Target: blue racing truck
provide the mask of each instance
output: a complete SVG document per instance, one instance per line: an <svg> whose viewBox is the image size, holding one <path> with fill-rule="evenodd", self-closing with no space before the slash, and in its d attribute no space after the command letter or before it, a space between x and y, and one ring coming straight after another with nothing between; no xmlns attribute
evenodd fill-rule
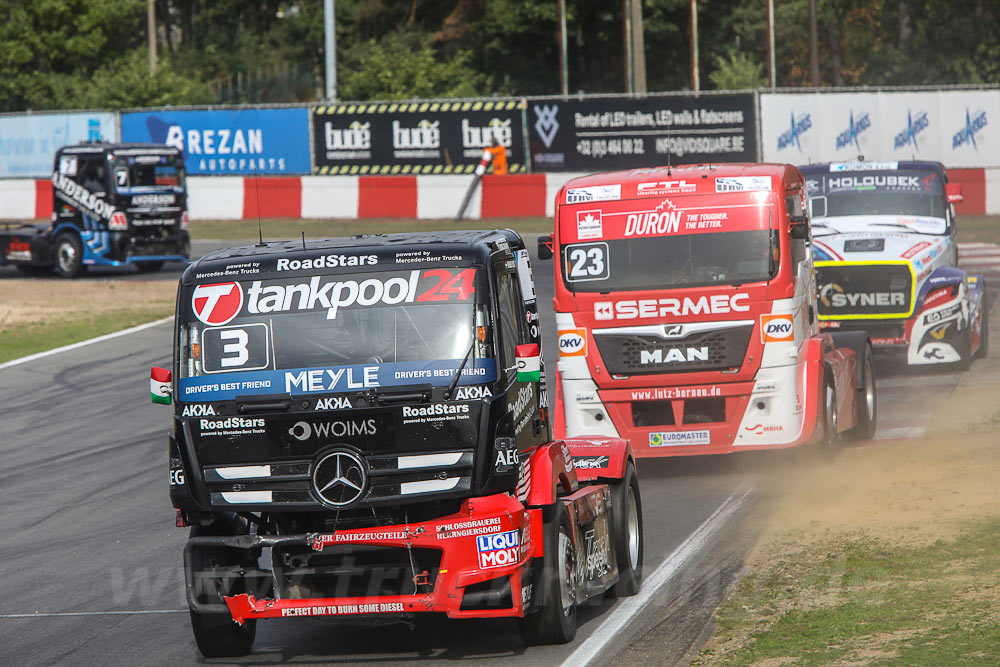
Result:
<svg viewBox="0 0 1000 667"><path fill-rule="evenodd" d="M178 149L157 144L137 144L84 143L58 149L52 177L53 210L51 224L8 224L0 232L0 265L9 264L28 274L54 272L63 277L72 278L82 275L89 266L114 266L135 265L141 273L157 271L168 261L187 261L190 253L185 172L182 155Z"/></svg>

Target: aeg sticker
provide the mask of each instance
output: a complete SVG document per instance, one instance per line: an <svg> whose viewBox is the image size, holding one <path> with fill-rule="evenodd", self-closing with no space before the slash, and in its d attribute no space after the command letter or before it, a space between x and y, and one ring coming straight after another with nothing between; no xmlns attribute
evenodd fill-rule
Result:
<svg viewBox="0 0 1000 667"><path fill-rule="evenodd" d="M192 294L192 308L197 318L202 322L208 325L221 325L226 324L236 317L242 308L244 298L241 286L235 282L197 285Z"/></svg>
<svg viewBox="0 0 1000 667"><path fill-rule="evenodd" d="M761 326L761 333L762 343L777 342L785 342L792 341L794 337L793 315L787 314L770 315L766 314L760 316Z"/></svg>
<svg viewBox="0 0 1000 667"><path fill-rule="evenodd" d="M558 332L559 353L561 357L582 357L587 355L587 346L586 329L570 329L568 330L562 330Z"/></svg>

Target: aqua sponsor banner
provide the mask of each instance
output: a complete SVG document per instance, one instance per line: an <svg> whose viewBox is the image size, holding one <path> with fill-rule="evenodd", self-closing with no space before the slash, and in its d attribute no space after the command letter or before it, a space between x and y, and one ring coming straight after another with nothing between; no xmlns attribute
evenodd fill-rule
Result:
<svg viewBox="0 0 1000 667"><path fill-rule="evenodd" d="M48 177L53 173L54 153L63 146L88 141L117 141L115 114L100 112L82 112L59 114L32 114L0 116L0 178Z"/></svg>
<svg viewBox="0 0 1000 667"><path fill-rule="evenodd" d="M270 394L284 394L296 396L324 393L337 393L374 390L383 387L414 385L448 386L463 363L461 359L418 362L403 362L244 372L183 378L179 380L179 401L192 402L232 400L239 396ZM491 383L496 380L496 365L493 359L468 360L464 367L458 385Z"/></svg>
<svg viewBox="0 0 1000 667"><path fill-rule="evenodd" d="M231 109L127 112L122 114L122 141L162 143L176 147L183 152L188 173L197 175L308 174L310 169L308 110L304 107L275 109Z"/></svg>
<svg viewBox="0 0 1000 667"><path fill-rule="evenodd" d="M922 160L943 162L947 167L1000 167L1000 90L969 90L848 92L844 93L762 93L760 97L763 157L765 161L803 164L855 160L860 156L869 161Z"/></svg>

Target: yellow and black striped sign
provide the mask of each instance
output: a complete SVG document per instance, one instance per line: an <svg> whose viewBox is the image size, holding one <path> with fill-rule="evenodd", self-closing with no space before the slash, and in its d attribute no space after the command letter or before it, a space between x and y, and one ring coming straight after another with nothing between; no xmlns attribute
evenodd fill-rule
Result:
<svg viewBox="0 0 1000 667"><path fill-rule="evenodd" d="M339 165L315 167L313 173L319 175L444 175L448 174L457 175L474 173L477 164L451 165L407 165L371 165L365 164L363 165ZM525 164L508 164L508 173L526 173Z"/></svg>

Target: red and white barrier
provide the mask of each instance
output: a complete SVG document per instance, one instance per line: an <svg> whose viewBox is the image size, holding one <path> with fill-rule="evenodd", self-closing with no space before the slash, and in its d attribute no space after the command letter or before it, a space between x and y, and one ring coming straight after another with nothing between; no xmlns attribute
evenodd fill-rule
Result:
<svg viewBox="0 0 1000 667"><path fill-rule="evenodd" d="M254 219L258 216L269 218L358 219L383 217L398 218L446 219L455 217L472 175L412 175L408 176L313 176L291 177L192 176L188 178L190 218L194 220ZM576 173L485 175L466 212L466 219L509 217L552 217L556 192ZM12 179L0 181L0 220L21 220L50 217L52 210L52 186L49 180ZM962 185L964 201L956 205L957 213L971 215L1000 214L1000 169L949 169L949 179Z"/></svg>

